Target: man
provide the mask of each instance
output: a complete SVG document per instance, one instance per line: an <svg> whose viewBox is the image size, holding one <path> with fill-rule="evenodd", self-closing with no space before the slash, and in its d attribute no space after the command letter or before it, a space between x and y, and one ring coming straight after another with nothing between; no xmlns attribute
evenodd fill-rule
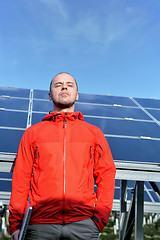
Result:
<svg viewBox="0 0 160 240"><path fill-rule="evenodd" d="M49 99L53 102L55 110L42 119L43 121L28 128L25 132L20 143L13 175L11 200L9 208L10 212L9 218L11 239L18 240L23 214L29 196L33 209L27 233L26 239L40 240L49 239L56 240L60 239L77 240L86 240L98 239L99 234L107 223L112 207L114 193L115 171L115 167L109 147L105 137L99 128L84 121L83 116L80 112L74 112L75 102L79 96L76 80L69 73L60 73L53 78L50 85ZM97 193L94 192L94 179L97 185Z"/></svg>

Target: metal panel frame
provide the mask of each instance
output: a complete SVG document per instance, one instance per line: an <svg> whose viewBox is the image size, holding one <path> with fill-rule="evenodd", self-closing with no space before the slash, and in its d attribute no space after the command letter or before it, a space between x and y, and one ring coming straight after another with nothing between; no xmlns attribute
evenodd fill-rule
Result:
<svg viewBox="0 0 160 240"><path fill-rule="evenodd" d="M120 211L120 228L119 239L122 240L129 240L131 235L132 231L129 231L129 228L133 228L132 224L135 219L135 239L138 240L143 240L143 227L144 205L144 181L159 182L160 182L160 168L159 164L152 165L142 164L135 164L121 163L117 162L116 165L117 172L116 173L116 179L120 179L121 181L121 188ZM131 201L130 202L129 210L127 213L127 203L126 199L127 185L127 180L134 180L136 181L135 192L134 191L135 196L133 196ZM155 207L154 211L150 209L151 213L155 212L156 213L160 212L160 202L158 203L153 203L151 204Z"/></svg>

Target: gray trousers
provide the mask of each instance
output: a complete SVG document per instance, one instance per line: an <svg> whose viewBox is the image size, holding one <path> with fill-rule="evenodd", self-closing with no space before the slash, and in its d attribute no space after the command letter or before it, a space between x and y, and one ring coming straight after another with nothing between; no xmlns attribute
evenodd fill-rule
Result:
<svg viewBox="0 0 160 240"><path fill-rule="evenodd" d="M28 228L25 240L98 240L99 238L100 233L98 228L94 222L90 219L86 219L86 220L79 221L63 225L59 224L33 224L28 226Z"/></svg>

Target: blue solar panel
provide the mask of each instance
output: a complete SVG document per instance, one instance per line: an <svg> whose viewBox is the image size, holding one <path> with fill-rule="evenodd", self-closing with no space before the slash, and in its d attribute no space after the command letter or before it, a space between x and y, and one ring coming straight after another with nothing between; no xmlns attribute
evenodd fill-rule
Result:
<svg viewBox="0 0 160 240"><path fill-rule="evenodd" d="M50 101L34 100L33 103L33 111L46 112L47 113L51 111L53 111L53 103Z"/></svg>
<svg viewBox="0 0 160 240"><path fill-rule="evenodd" d="M6 111L0 111L0 126L7 127L25 128L26 128L27 122L28 113L26 112L22 112Z"/></svg>
<svg viewBox="0 0 160 240"><path fill-rule="evenodd" d="M18 130L4 129L0 129L1 142L0 147L0 152L13 153L17 153L18 147L21 139L24 132L24 130Z"/></svg>
<svg viewBox="0 0 160 240"><path fill-rule="evenodd" d="M32 116L32 125L42 121L42 118L46 116L46 114L44 113L33 113Z"/></svg>
<svg viewBox="0 0 160 240"><path fill-rule="evenodd" d="M160 110L148 109L147 108L147 112L149 112L156 120L160 121Z"/></svg>
<svg viewBox="0 0 160 240"><path fill-rule="evenodd" d="M147 99L139 98L135 98L135 99L142 107L147 108L159 108L160 110L160 100L154 99Z"/></svg>
<svg viewBox="0 0 160 240"><path fill-rule="evenodd" d="M88 122L97 126L102 130L104 134L120 135L131 136L147 136L155 138L160 138L160 127L154 122L148 122L134 121L111 119L99 118L85 117L85 120Z"/></svg>
<svg viewBox="0 0 160 240"><path fill-rule="evenodd" d="M11 109L19 110L23 110L28 111L29 105L29 98L28 100L24 99L9 98L1 97L0 98L0 108Z"/></svg>
<svg viewBox="0 0 160 240"><path fill-rule="evenodd" d="M84 104L77 102L75 108L76 111L81 111L84 115L101 116L115 118L131 118L136 119L151 120L151 118L140 109L139 108L123 107L108 106L89 104Z"/></svg>
<svg viewBox="0 0 160 240"><path fill-rule="evenodd" d="M116 189L118 188L115 188L114 195L114 199L115 199L119 200L120 198L120 188Z"/></svg>
<svg viewBox="0 0 160 240"><path fill-rule="evenodd" d="M145 184L147 188L148 189L152 189L151 184L150 186L149 182L146 182Z"/></svg>
<svg viewBox="0 0 160 240"><path fill-rule="evenodd" d="M4 174L4 172L0 172L0 200L2 200L2 202L5 198L3 194L1 196L1 192L5 192L6 196L8 192L9 195L12 189L12 173L5 172Z"/></svg>
<svg viewBox="0 0 160 240"><path fill-rule="evenodd" d="M82 92L79 96L79 100L77 101L82 102L90 103L103 104L112 105L116 104L117 105L128 106L132 106L136 107L135 103L129 98L125 97L119 97L103 95L86 94L82 94Z"/></svg>
<svg viewBox="0 0 160 240"><path fill-rule="evenodd" d="M145 181L144 184L144 201L147 202L160 202L160 200L155 192L149 183ZM128 180L127 183L127 200L131 200L133 195L133 191L135 186L135 181ZM115 199L119 200L120 198L120 180L117 180L116 178L115 182L115 186L114 199Z"/></svg>
<svg viewBox="0 0 160 240"><path fill-rule="evenodd" d="M12 177L13 173L11 172L7 172L3 173L5 172L0 172L0 178L4 179L2 178L12 179Z"/></svg>
<svg viewBox="0 0 160 240"><path fill-rule="evenodd" d="M145 181L144 184L144 201L147 202L160 202L160 199L159 198L149 183ZM127 200L131 200L133 195L133 191L135 186L135 181L128 180L127 183ZM115 199L119 200L120 198L120 180L117 180L116 178L115 182L115 186L114 199Z"/></svg>
<svg viewBox="0 0 160 240"><path fill-rule="evenodd" d="M0 87L0 96L4 96L2 95L6 96L17 97L25 98L29 98L30 94L30 90L28 89L11 88L6 87Z"/></svg>
<svg viewBox="0 0 160 240"><path fill-rule="evenodd" d="M133 139L127 138L121 138L111 137L107 137L112 153L114 160L129 162L133 162L152 163L150 164L156 163L160 163L160 141L150 140Z"/></svg>
<svg viewBox="0 0 160 240"><path fill-rule="evenodd" d="M48 101L49 97L49 91L39 90L34 90L34 93L33 98L36 99L47 99Z"/></svg>
<svg viewBox="0 0 160 240"><path fill-rule="evenodd" d="M0 186L0 191L11 192L12 188L12 186L11 181L3 180L0 179L0 184L1 188Z"/></svg>
<svg viewBox="0 0 160 240"><path fill-rule="evenodd" d="M146 201L150 202L151 200L149 196L145 190L144 192L144 199L146 199Z"/></svg>
<svg viewBox="0 0 160 240"><path fill-rule="evenodd" d="M153 197L154 202L160 202L160 198L158 196L155 192L150 192L152 199Z"/></svg>

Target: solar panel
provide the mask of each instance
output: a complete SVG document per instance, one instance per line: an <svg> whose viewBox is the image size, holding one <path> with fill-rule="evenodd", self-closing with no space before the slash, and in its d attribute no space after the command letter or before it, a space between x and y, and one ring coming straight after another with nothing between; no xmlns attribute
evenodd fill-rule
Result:
<svg viewBox="0 0 160 240"><path fill-rule="evenodd" d="M151 164L160 165L160 100L122 97L88 94L80 93L79 100L75 106L75 110L83 113L86 121L101 128L107 139L111 149L113 157L115 162L134 163ZM20 140L26 128L41 121L44 116L51 111L53 111L53 103L48 100L48 91L10 88L0 88L0 134L1 138L0 153L11 153L16 154ZM145 201L155 202L159 202L159 200L149 183L145 182ZM0 191L11 191L11 181L12 175L5 175L7 179L3 185ZM120 181L116 180L115 197L114 195L115 200L120 198ZM135 181L128 181L128 200L130 200L132 195L131 192ZM2 173L0 173L0 182L3 178ZM158 189L160 189L160 185L157 184Z"/></svg>
<svg viewBox="0 0 160 240"><path fill-rule="evenodd" d="M32 116L32 125L37 123L41 121L44 116L45 118L46 114L44 113L33 113Z"/></svg>
<svg viewBox="0 0 160 240"><path fill-rule="evenodd" d="M135 99L142 107L147 108L159 108L160 110L160 100L156 99L149 99L139 98L135 98Z"/></svg>
<svg viewBox="0 0 160 240"><path fill-rule="evenodd" d="M156 138L160 138L160 128L156 123L152 122L133 121L125 120L120 119L120 120L100 118L94 117L96 118L90 117L85 117L85 120L90 123L96 125L102 130L104 134L114 135L131 136L135 136L139 137L142 136L146 136Z"/></svg>
<svg viewBox="0 0 160 240"><path fill-rule="evenodd" d="M2 97L6 96L4 97L10 97L25 98L29 98L30 94L30 90L28 89L22 89L11 87L0 87L0 96Z"/></svg>
<svg viewBox="0 0 160 240"><path fill-rule="evenodd" d="M147 109L148 112L155 118L159 121L160 121L160 109L158 110L151 109Z"/></svg>
<svg viewBox="0 0 160 240"><path fill-rule="evenodd" d="M33 110L32 108L33 112L35 111L47 113L50 111L53 111L53 103L50 101L44 100L46 101L42 100L35 100L34 98L33 103Z"/></svg>
<svg viewBox="0 0 160 240"><path fill-rule="evenodd" d="M12 184L12 173L5 172L4 174L4 172L0 172L0 202L2 202L7 205L8 203L9 205L10 194L11 196Z"/></svg>
<svg viewBox="0 0 160 240"><path fill-rule="evenodd" d="M142 163L159 164L160 160L160 142L155 140L137 139L125 138L111 137L107 137L112 153L113 157L115 161L134 162ZM116 152L115 150L116 148Z"/></svg>
<svg viewBox="0 0 160 240"><path fill-rule="evenodd" d="M6 108L6 110L11 109L21 110L28 111L29 101L29 99L20 99L12 98L0 97L0 108L5 110Z"/></svg>
<svg viewBox="0 0 160 240"><path fill-rule="evenodd" d="M49 91L41 90L34 90L34 99L44 99L48 100L49 98L49 94L48 96Z"/></svg>
<svg viewBox="0 0 160 240"><path fill-rule="evenodd" d="M27 122L28 113L26 112L21 112L5 111L0 111L0 126L3 127L7 127L22 128L26 128Z"/></svg>
<svg viewBox="0 0 160 240"><path fill-rule="evenodd" d="M98 116L112 118L120 118L124 119L125 118L129 118L147 120L151 120L149 116L145 114L142 110L137 107L122 107L110 106L100 105L85 103L86 104L82 103L76 102L75 110L77 111L81 111L84 115Z"/></svg>
<svg viewBox="0 0 160 240"><path fill-rule="evenodd" d="M11 182L12 178L10 177L9 179L6 175L3 177L1 177L2 173L0 173L0 187L1 185L0 190L2 192L11 192L12 188L12 183Z"/></svg>
<svg viewBox="0 0 160 240"><path fill-rule="evenodd" d="M17 153L18 147L21 139L24 132L24 130L20 130L6 129L0 129L1 142L0 147L0 152L11 153Z"/></svg>
<svg viewBox="0 0 160 240"><path fill-rule="evenodd" d="M86 94L81 93L79 97L79 100L77 101L82 102L91 103L102 104L118 106L131 106L136 107L135 103L133 103L133 102L130 98L126 97L120 97L112 96L102 95Z"/></svg>
<svg viewBox="0 0 160 240"><path fill-rule="evenodd" d="M157 195L149 183L145 181L144 184L144 201L146 202L150 202L155 203L153 202L158 202L160 201ZM127 200L131 201L130 200L132 199L134 186L135 185L135 181L128 180L127 183ZM120 199L120 180L117 180L116 178L115 184L115 188L114 199Z"/></svg>

